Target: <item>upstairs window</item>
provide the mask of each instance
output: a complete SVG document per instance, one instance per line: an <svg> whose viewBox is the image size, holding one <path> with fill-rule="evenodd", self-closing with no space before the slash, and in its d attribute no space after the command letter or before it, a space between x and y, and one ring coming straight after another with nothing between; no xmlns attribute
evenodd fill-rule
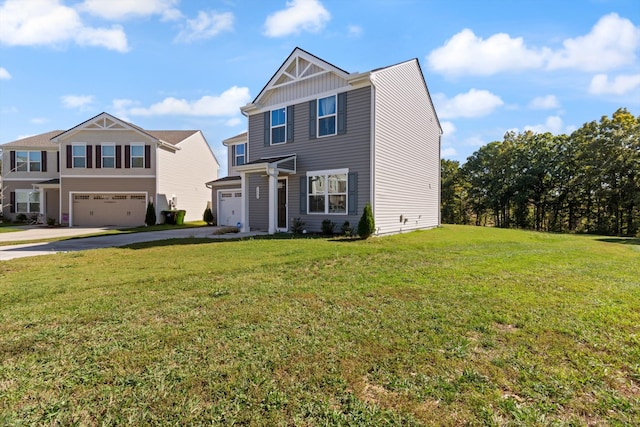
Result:
<svg viewBox="0 0 640 427"><path fill-rule="evenodd" d="M246 144L237 144L232 146L232 166L240 166L246 164Z"/></svg>
<svg viewBox="0 0 640 427"><path fill-rule="evenodd" d="M145 156L144 145L131 145L131 168L145 168Z"/></svg>
<svg viewBox="0 0 640 427"><path fill-rule="evenodd" d="M115 145L102 145L101 150L101 164L102 168L115 168Z"/></svg>
<svg viewBox="0 0 640 427"><path fill-rule="evenodd" d="M40 151L17 151L15 157L15 170L19 172L38 172L42 171L42 156Z"/></svg>
<svg viewBox="0 0 640 427"><path fill-rule="evenodd" d="M85 145L72 145L72 168L87 168L86 155L87 150Z"/></svg>
<svg viewBox="0 0 640 427"><path fill-rule="evenodd" d="M318 137L334 135L336 134L336 118L337 114L336 101L336 96L334 95L329 97L318 99Z"/></svg>
<svg viewBox="0 0 640 427"><path fill-rule="evenodd" d="M271 145L285 143L286 139L286 108L279 108L281 109L271 110Z"/></svg>

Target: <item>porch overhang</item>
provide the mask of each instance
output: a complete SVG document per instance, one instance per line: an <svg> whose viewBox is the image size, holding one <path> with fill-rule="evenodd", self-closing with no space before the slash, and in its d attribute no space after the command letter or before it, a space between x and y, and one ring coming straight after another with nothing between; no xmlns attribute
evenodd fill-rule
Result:
<svg viewBox="0 0 640 427"><path fill-rule="evenodd" d="M264 172L268 175L283 173L292 174L296 174L296 164L297 158L296 154L291 154L291 155L267 158L263 158L253 161L252 161L240 166L236 166L236 171L247 173L257 173Z"/></svg>
<svg viewBox="0 0 640 427"><path fill-rule="evenodd" d="M59 189L60 187L60 180L61 179L57 178L56 179L52 179L40 182L33 184L34 189Z"/></svg>

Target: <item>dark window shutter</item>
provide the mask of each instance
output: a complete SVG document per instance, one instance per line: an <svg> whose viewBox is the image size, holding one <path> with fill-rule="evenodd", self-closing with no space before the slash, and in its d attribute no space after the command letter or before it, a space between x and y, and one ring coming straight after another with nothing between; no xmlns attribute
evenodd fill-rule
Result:
<svg viewBox="0 0 640 427"><path fill-rule="evenodd" d="M236 166L236 145L232 145L231 148L231 162L232 166Z"/></svg>
<svg viewBox="0 0 640 427"><path fill-rule="evenodd" d="M87 145L86 148L86 158L85 165L86 163L86 168L92 168L92 163L93 159L92 156L92 147L91 145Z"/></svg>
<svg viewBox="0 0 640 427"><path fill-rule="evenodd" d="M314 139L316 138L316 129L317 123L316 125L317 102L316 100L313 100L309 101L309 138Z"/></svg>
<svg viewBox="0 0 640 427"><path fill-rule="evenodd" d="M347 92L338 94L337 100L338 102L337 108L338 106L337 113L337 134L346 134L346 124L347 102Z"/></svg>
<svg viewBox="0 0 640 427"><path fill-rule="evenodd" d="M115 150L115 157L116 155L115 164L116 168L121 168L122 166L122 146L120 145L116 145Z"/></svg>
<svg viewBox="0 0 640 427"><path fill-rule="evenodd" d="M126 168L130 168L130 157L131 149L130 145L125 145L125 154L124 152L125 159L125 163L124 167Z"/></svg>
<svg viewBox="0 0 640 427"><path fill-rule="evenodd" d="M307 214L307 177L305 176L300 176L300 214Z"/></svg>
<svg viewBox="0 0 640 427"><path fill-rule="evenodd" d="M286 128L286 141L289 143L294 141L294 106L292 105L287 107L286 114L286 119L287 123Z"/></svg>
<svg viewBox="0 0 640 427"><path fill-rule="evenodd" d="M348 215L357 215L358 211L357 201L358 199L357 189L358 185L358 176L357 172L350 172L348 175Z"/></svg>
<svg viewBox="0 0 640 427"><path fill-rule="evenodd" d="M145 145L145 168L151 168L151 146L149 145Z"/></svg>
<svg viewBox="0 0 640 427"><path fill-rule="evenodd" d="M97 168L101 168L101 145L96 145L95 149L96 153L95 167Z"/></svg>
<svg viewBox="0 0 640 427"><path fill-rule="evenodd" d="M266 147L270 145L270 111L266 111L263 115L264 121L264 146Z"/></svg>
<svg viewBox="0 0 640 427"><path fill-rule="evenodd" d="M15 213L16 209L15 208L15 192L10 192L10 213Z"/></svg>
<svg viewBox="0 0 640 427"><path fill-rule="evenodd" d="M56 153L57 157L56 155L57 172L60 172L60 153L58 150Z"/></svg>
<svg viewBox="0 0 640 427"><path fill-rule="evenodd" d="M72 147L71 145L67 145L66 148L66 164L68 169L70 169L73 167L72 158Z"/></svg>
<svg viewBox="0 0 640 427"><path fill-rule="evenodd" d="M11 172L15 171L16 167L16 154L14 150L10 151L10 172Z"/></svg>
<svg viewBox="0 0 640 427"><path fill-rule="evenodd" d="M43 172L47 172L47 151L41 151L41 171Z"/></svg>

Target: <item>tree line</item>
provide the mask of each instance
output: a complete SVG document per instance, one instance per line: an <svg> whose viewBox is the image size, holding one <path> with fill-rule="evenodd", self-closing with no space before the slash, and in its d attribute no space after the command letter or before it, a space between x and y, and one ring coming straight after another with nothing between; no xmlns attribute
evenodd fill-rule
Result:
<svg viewBox="0 0 640 427"><path fill-rule="evenodd" d="M442 190L441 197L442 223L486 225L508 228L512 227L542 231L589 233L624 236L635 236L640 230L640 116L635 117L622 107L612 115L585 124L570 135L557 135L527 131L523 133L507 132L502 141L491 142L473 153L462 167L457 161L441 159Z"/></svg>

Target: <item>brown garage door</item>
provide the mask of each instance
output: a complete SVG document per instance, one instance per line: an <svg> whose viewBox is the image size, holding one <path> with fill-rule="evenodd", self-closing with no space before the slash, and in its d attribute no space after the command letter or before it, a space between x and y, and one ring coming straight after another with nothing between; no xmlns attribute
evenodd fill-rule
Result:
<svg viewBox="0 0 640 427"><path fill-rule="evenodd" d="M146 208L146 196L139 194L73 194L73 207L72 216L73 226L139 226L144 224Z"/></svg>

